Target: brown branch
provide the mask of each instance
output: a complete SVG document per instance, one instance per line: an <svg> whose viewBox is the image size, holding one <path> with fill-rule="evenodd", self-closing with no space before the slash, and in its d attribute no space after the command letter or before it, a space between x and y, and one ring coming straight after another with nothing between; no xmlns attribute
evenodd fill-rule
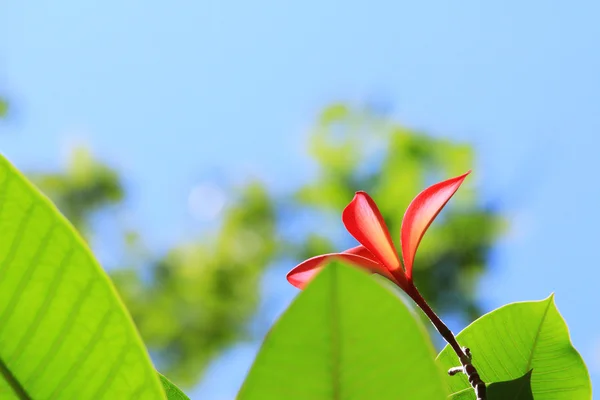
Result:
<svg viewBox="0 0 600 400"><path fill-rule="evenodd" d="M451 347L457 355L462 367L457 367L453 368L448 371L449 375L454 375L459 372L465 373L470 383L474 390L478 400L487 400L486 389L486 385L481 379L475 367L472 363L470 349L459 345L454 335L448 327L443 322L431 308L419 292L413 282L409 282L407 293L423 311L427 316L440 334Z"/></svg>

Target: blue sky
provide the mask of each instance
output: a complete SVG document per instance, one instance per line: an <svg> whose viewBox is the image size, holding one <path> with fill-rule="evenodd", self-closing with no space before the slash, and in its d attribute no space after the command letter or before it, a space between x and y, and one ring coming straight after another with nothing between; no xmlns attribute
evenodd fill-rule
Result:
<svg viewBox="0 0 600 400"><path fill-rule="evenodd" d="M337 100L358 102L381 96L394 104L393 116L406 125L475 145L478 156L474 177L485 197L501 204L513 228L492 254L492 270L479 290L484 304L490 309L512 301L543 298L555 291L558 306L570 327L573 341L587 361L596 386L600 384L600 336L597 253L600 193L599 183L600 81L599 3L590 1L518 1L486 2L306 1L289 4L279 1L232 2L228 1L130 2L20 1L0 2L0 89L14 101L15 118L0 124L0 150L22 169L55 168L62 166L66 152L73 142L89 143L97 155L125 172L136 196L133 219L146 228L152 242L163 248L205 225L191 221L187 200L192 187L216 174L240 181L253 174L263 177L275 190L283 191L310 178L315 173L304 147L307 129L320 107ZM205 383L192 394L197 398L232 399L257 346L245 344L231 351L211 369ZM294 294L288 291L282 304Z"/></svg>

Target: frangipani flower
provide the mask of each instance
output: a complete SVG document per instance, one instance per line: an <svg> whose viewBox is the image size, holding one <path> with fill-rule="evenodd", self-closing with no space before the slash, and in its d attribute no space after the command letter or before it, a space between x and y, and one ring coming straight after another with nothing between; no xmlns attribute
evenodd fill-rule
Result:
<svg viewBox="0 0 600 400"><path fill-rule="evenodd" d="M426 189L416 196L408 207L402 221L401 234L402 264L399 258L388 229L380 212L375 203L367 193L359 191L342 213L342 220L349 233L361 244L341 253L326 254L311 258L298 265L287 274L288 282L301 289L311 280L328 261L336 258L385 277L404 290L426 314L441 335L450 345L460 360L461 366L450 369L448 373L454 376L459 370L465 373L478 399L486 399L486 386L472 362L471 349L459 345L455 336L431 308L418 291L412 280L412 272L415 255L422 237L435 218L458 189L470 171L462 175L436 184Z"/></svg>
<svg viewBox="0 0 600 400"><path fill-rule="evenodd" d="M416 289L413 284L412 275L413 264L418 246L427 229L445 205L458 189L470 171L462 175L436 184L426 189L416 196L407 209L402 222L401 231L402 264L388 229L376 204L366 192L359 191L342 213L342 220L349 233L361 244L341 253L334 253L316 256L304 261L289 272L286 277L291 284L301 289L312 279L327 262L333 259L338 259L383 276L390 280L410 295L416 294Z"/></svg>

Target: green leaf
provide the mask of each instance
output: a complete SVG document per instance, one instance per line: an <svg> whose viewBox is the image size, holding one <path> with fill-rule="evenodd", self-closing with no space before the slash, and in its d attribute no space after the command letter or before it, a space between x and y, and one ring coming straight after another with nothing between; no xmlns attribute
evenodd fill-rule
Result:
<svg viewBox="0 0 600 400"><path fill-rule="evenodd" d="M474 322L457 336L459 344L470 348L473 355L473 362L484 382L488 383L514 380L524 375L532 369L531 386L535 400L551 399L556 400L591 400L591 385L589 375L583 360L571 343L567 326L554 304L554 297L550 296L546 300L514 303L507 305L485 315ZM447 345L438 356L438 360L445 370L458 364L457 357ZM446 378L452 393L459 392L471 386L463 374ZM471 389L466 397L460 399L476 399Z"/></svg>
<svg viewBox="0 0 600 400"><path fill-rule="evenodd" d="M0 155L0 399L165 399L159 379L131 320L110 282L83 241L47 198L42 195L6 160Z"/></svg>
<svg viewBox="0 0 600 400"><path fill-rule="evenodd" d="M321 272L295 300L267 336L239 395L238 400L289 400L402 399L444 399L447 393L444 389L442 373L434 361L433 347L424 328L397 295L380 285L365 273L354 268L332 263Z"/></svg>
<svg viewBox="0 0 600 400"><path fill-rule="evenodd" d="M158 374L162 384L168 400L190 400L188 396L184 392L171 382L163 375L159 373Z"/></svg>
<svg viewBox="0 0 600 400"><path fill-rule="evenodd" d="M531 385L531 378L532 372L530 369L526 374L519 378L513 380L493 383L488 386L487 390L488 400L534 400Z"/></svg>

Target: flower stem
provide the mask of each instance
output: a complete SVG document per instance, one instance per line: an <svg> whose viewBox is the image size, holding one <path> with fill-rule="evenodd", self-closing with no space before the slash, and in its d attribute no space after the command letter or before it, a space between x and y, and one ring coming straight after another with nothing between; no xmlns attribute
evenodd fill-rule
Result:
<svg viewBox="0 0 600 400"><path fill-rule="evenodd" d="M427 316L440 334L455 352L462 366L462 371L466 374L469 381L474 390L478 400L486 400L486 385L481 379L476 369L472 363L470 351L468 348L462 348L458 343L455 336L452 332L432 309L421 295L413 282L409 282L407 293L423 311ZM457 371L452 372L448 371L453 376Z"/></svg>

